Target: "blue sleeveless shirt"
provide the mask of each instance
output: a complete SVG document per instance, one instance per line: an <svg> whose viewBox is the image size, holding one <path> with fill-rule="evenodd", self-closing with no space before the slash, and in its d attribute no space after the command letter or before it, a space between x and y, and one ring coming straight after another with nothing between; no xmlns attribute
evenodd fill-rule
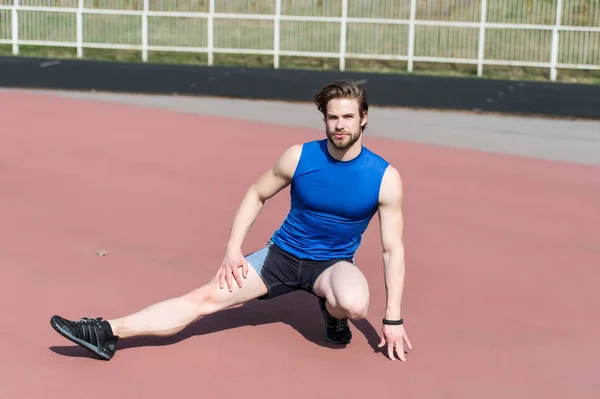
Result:
<svg viewBox="0 0 600 399"><path fill-rule="evenodd" d="M359 155L350 161L338 161L331 156L327 149L327 139L308 142L303 144L301 155L290 186L291 208L286 218L278 230L272 236L272 242L284 250L302 259L321 260L353 257L361 242L362 236L372 218L377 211L381 181L388 165L387 161L363 146Z"/></svg>

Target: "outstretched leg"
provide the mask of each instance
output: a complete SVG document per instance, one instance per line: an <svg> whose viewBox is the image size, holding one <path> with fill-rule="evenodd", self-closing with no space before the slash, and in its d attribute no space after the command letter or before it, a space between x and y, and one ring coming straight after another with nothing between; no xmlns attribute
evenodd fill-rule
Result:
<svg viewBox="0 0 600 399"><path fill-rule="evenodd" d="M157 303L130 315L108 321L115 335L122 339L142 335L169 336L177 333L201 317L256 298L267 293L267 289L264 283L253 268L249 266L247 279L243 280L243 285L240 289L236 284L233 284L233 291L229 292L226 286L221 290L218 283L211 282L182 296L173 298Z"/></svg>
<svg viewBox="0 0 600 399"><path fill-rule="evenodd" d="M352 336L347 319L358 320L366 317L369 306L369 290L367 280L360 270L353 264L349 262L338 262L323 272L315 282L313 291L320 299L319 303L326 322L326 337L328 341L338 344L345 344L350 343Z"/></svg>
<svg viewBox="0 0 600 399"><path fill-rule="evenodd" d="M204 316L259 297L267 293L267 287L252 265L248 265L248 274L241 288L235 284L231 293L226 286L221 290L218 283L211 282L181 296L168 299L152 305L137 312L123 317L108 320L85 318L78 321L71 321L58 316L52 316L51 324L55 330L66 338L95 353L107 360L113 357L116 350L116 344L118 340L137 336L169 336L175 334Z"/></svg>

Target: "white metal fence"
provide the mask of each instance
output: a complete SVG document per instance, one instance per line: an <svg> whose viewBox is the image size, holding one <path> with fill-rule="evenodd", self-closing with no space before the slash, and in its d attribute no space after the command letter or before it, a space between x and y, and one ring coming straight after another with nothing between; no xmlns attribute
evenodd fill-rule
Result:
<svg viewBox="0 0 600 399"><path fill-rule="evenodd" d="M331 57L339 59L339 69L344 71L346 59L391 60L407 60L407 71L412 71L414 62L460 63L477 65L478 76L482 75L484 65L526 66L549 68L550 78L555 81L559 68L600 70L600 0L226 0L0 0L0 43L12 44L13 54L19 54L19 45L65 46L77 48L78 57L83 57L83 48L133 49L141 51L143 61L147 61L149 51L201 52L208 54L208 63L212 66L214 53L273 55L274 67L278 69L280 56Z"/></svg>

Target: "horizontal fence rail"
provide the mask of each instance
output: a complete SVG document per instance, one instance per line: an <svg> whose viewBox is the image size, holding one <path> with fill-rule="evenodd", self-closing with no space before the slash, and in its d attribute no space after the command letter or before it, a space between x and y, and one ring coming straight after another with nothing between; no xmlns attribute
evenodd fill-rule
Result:
<svg viewBox="0 0 600 399"><path fill-rule="evenodd" d="M600 70L600 0L260 0L0 0L0 44L12 45L13 54L18 55L20 45L67 47L76 48L78 57L83 57L83 48L139 50L145 63L150 51L163 51L207 53L209 66L213 64L214 54L251 54L272 56L274 68L279 68L280 56L323 57L339 59L339 70L345 70L347 59L407 61L407 71L412 72L414 62L476 64L478 76L482 76L484 65L498 65L549 68L550 80L556 80L558 68Z"/></svg>

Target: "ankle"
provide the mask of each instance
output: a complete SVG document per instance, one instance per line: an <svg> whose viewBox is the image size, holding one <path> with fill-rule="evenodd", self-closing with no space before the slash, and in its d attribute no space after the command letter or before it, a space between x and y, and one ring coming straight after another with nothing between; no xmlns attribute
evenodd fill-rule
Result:
<svg viewBox="0 0 600 399"><path fill-rule="evenodd" d="M122 338L123 333L124 333L123 329L119 326L116 320L106 320L107 325L109 330L115 337Z"/></svg>

